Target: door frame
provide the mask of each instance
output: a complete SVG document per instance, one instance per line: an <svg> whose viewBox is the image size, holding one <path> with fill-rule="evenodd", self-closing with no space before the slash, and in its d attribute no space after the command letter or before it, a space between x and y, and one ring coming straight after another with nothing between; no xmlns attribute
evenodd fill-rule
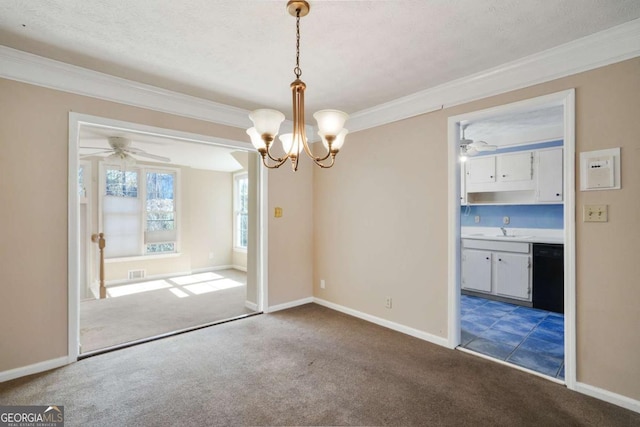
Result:
<svg viewBox="0 0 640 427"><path fill-rule="evenodd" d="M182 140L188 142L232 148L250 152L255 151L250 143L169 129L78 113L69 112L68 168L68 348L67 363L78 361L80 341L80 266L80 206L77 188L77 176L79 164L79 128L84 125L107 128L120 131L127 131ZM267 230L267 219L268 175L264 168L260 166L259 156L254 156L257 175L257 201L256 218L251 221L256 225L256 259L257 299L258 311L268 311Z"/></svg>
<svg viewBox="0 0 640 427"><path fill-rule="evenodd" d="M461 175L459 157L459 148L460 122L467 120L479 120L511 112L525 111L549 105L562 105L564 110L563 175L564 203L563 223L564 227L564 294L565 326L564 330L565 364L565 383L568 388L576 390L576 290L575 273L576 269L575 218L575 88L482 110L465 113L448 118L448 213L449 219L448 244L448 347L457 348L461 342L460 321L460 269L461 265L460 240L461 236L460 215ZM550 377L504 362L500 363L550 379Z"/></svg>

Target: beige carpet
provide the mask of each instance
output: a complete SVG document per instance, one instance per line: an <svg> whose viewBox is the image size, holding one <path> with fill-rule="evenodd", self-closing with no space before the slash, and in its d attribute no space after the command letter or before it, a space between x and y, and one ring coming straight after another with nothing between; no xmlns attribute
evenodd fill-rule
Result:
<svg viewBox="0 0 640 427"><path fill-rule="evenodd" d="M246 273L236 270L225 270L144 282L113 287L108 287L108 299L83 301L80 305L80 324L81 352L83 353L208 323L222 320L254 312L245 307L246 291Z"/></svg>
<svg viewBox="0 0 640 427"><path fill-rule="evenodd" d="M560 385L478 357L438 346L313 304L284 311L252 317L89 358L63 368L0 384L0 402L5 405L65 405L66 426L128 426L331 425L458 426L640 426L640 415L567 389Z"/></svg>

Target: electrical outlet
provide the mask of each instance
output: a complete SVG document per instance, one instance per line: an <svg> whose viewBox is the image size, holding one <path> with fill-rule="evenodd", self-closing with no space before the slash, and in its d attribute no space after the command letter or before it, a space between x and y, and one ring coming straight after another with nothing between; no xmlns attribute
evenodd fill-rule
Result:
<svg viewBox="0 0 640 427"><path fill-rule="evenodd" d="M503 225L508 225L510 222L510 217L508 216L504 216L503 219Z"/></svg>
<svg viewBox="0 0 640 427"><path fill-rule="evenodd" d="M386 297L385 302L385 306L387 309L391 309L392 307L392 298L390 297Z"/></svg>
<svg viewBox="0 0 640 427"><path fill-rule="evenodd" d="M608 222L608 205L583 205L583 222Z"/></svg>
<svg viewBox="0 0 640 427"><path fill-rule="evenodd" d="M480 221L481 217L478 215L476 215L474 219L475 221L475 223L480 223Z"/></svg>
<svg viewBox="0 0 640 427"><path fill-rule="evenodd" d="M322 279L320 281L320 287L321 289L325 289L325 281L326 280Z"/></svg>

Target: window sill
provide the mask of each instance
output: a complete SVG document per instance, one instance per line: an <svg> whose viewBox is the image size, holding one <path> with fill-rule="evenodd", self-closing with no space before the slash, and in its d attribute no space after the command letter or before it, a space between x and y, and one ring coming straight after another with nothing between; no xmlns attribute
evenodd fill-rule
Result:
<svg viewBox="0 0 640 427"><path fill-rule="evenodd" d="M233 252L242 253L247 253L247 248L235 247L233 248Z"/></svg>
<svg viewBox="0 0 640 427"><path fill-rule="evenodd" d="M165 254L147 255L126 257L105 259L105 264L113 263L142 261L162 259L173 258L181 257L181 253L167 253Z"/></svg>

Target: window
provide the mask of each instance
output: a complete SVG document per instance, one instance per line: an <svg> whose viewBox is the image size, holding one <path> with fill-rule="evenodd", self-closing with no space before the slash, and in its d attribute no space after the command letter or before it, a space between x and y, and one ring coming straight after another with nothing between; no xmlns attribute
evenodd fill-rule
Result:
<svg viewBox="0 0 640 427"><path fill-rule="evenodd" d="M174 192L175 184L175 173L157 172L146 172L146 218L145 237L146 253L171 252L175 252L176 231L175 218L176 217Z"/></svg>
<svg viewBox="0 0 640 427"><path fill-rule="evenodd" d="M101 200L102 228L107 239L105 250L105 258L115 258L177 252L177 214L176 203L177 171L173 170L138 167L126 170L114 165L102 165L101 183L103 187Z"/></svg>
<svg viewBox="0 0 640 427"><path fill-rule="evenodd" d="M234 180L234 249L246 250L248 243L248 175L246 173L235 175Z"/></svg>

